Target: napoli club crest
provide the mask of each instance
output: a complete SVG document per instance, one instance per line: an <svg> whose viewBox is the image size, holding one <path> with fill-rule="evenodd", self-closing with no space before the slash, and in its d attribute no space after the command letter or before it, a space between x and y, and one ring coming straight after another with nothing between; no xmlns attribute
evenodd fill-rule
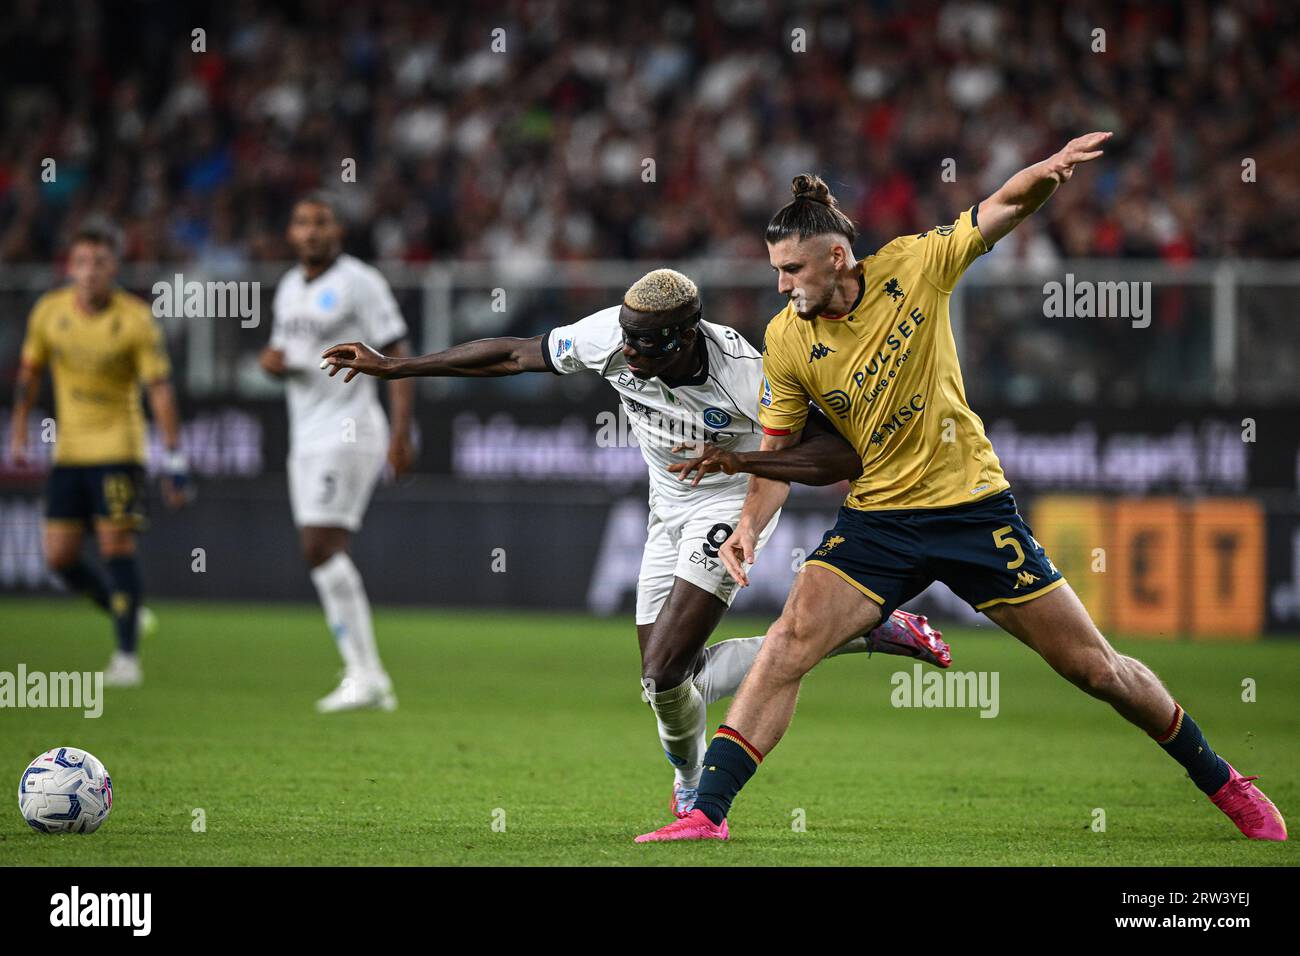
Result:
<svg viewBox="0 0 1300 956"><path fill-rule="evenodd" d="M730 414L720 408L710 407L705 410L702 416L704 424L710 429L719 430L724 428L731 423L732 419Z"/></svg>

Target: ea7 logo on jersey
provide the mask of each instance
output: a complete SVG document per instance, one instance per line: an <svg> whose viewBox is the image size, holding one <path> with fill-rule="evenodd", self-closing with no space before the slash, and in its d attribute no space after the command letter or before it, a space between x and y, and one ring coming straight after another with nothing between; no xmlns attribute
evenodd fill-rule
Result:
<svg viewBox="0 0 1300 956"><path fill-rule="evenodd" d="M812 362L836 351L836 350L827 346L819 341L812 347L808 364L811 364Z"/></svg>
<svg viewBox="0 0 1300 956"><path fill-rule="evenodd" d="M621 372L617 380L618 385L639 392L643 391L647 386L647 382L636 378L627 372Z"/></svg>

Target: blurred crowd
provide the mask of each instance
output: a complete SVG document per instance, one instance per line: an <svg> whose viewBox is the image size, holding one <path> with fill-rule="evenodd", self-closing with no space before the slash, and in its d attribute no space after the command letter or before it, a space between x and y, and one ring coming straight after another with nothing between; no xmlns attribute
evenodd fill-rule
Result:
<svg viewBox="0 0 1300 956"><path fill-rule="evenodd" d="M14 1L0 24L4 107L0 154L0 263L56 260L69 231L88 213L107 213L123 227L129 260L198 263L221 272L289 256L281 235L292 198L316 187L332 188L344 206L353 252L415 263L454 256L538 269L549 259L763 256L762 227L800 171L819 171L860 225L862 254L894 236L948 221L1015 171L1090 129L1116 131L1108 161L1083 171L1037 221L1008 240L1002 267L1050 263L1059 257L1284 257L1300 248L1300 5L1284 0L1071 3L892 0L845 2L749 0L452 3L234 0L214 3ZM355 162L355 182L343 182L348 160Z"/></svg>

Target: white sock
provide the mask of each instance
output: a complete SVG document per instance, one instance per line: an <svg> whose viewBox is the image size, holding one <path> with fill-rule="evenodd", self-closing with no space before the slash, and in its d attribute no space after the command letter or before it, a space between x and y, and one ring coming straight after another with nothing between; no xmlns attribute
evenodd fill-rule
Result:
<svg viewBox="0 0 1300 956"><path fill-rule="evenodd" d="M345 666L345 675L355 679L385 682L387 678L379 658L374 636L370 605L358 570L345 552L338 552L310 572L317 590L327 622L335 636L337 645Z"/></svg>
<svg viewBox="0 0 1300 956"><path fill-rule="evenodd" d="M705 664L696 675L694 681L707 705L734 695L751 667L764 641L764 636L724 640L705 648Z"/></svg>
<svg viewBox="0 0 1300 956"><path fill-rule="evenodd" d="M756 658L764 639L763 635L754 637L725 640L705 648L705 664L693 679L707 705L735 694ZM858 636L825 656L830 657L848 653L862 653L867 651L866 637Z"/></svg>
<svg viewBox="0 0 1300 956"><path fill-rule="evenodd" d="M851 639L846 643L828 653L825 658L838 656L843 654L858 653L865 653L868 649L866 635L860 635Z"/></svg>
<svg viewBox="0 0 1300 956"><path fill-rule="evenodd" d="M649 681L643 681L643 689L657 720L659 737L664 750L674 767L677 785L686 788L697 788L702 771L703 757L707 744L707 713L705 701L692 679L677 687L663 692L651 692Z"/></svg>

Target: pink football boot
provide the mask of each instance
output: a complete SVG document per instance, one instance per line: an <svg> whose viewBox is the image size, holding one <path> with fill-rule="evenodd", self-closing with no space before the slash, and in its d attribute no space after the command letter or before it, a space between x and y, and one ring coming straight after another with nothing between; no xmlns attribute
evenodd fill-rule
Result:
<svg viewBox="0 0 1300 956"><path fill-rule="evenodd" d="M926 617L895 609L886 621L864 636L869 653L879 652L916 658L940 668L949 668L952 660L949 645L942 640L942 633L929 625Z"/></svg>
<svg viewBox="0 0 1300 956"><path fill-rule="evenodd" d="M719 825L714 825L702 810L691 810L687 815L655 831L637 836L634 843L661 842L683 840L705 840L709 839L726 840L730 837L726 819Z"/></svg>
<svg viewBox="0 0 1300 956"><path fill-rule="evenodd" d="M1229 764L1230 779L1209 799L1228 816L1243 834L1252 839L1284 841L1288 838L1284 819L1270 799L1253 784L1255 776L1243 776Z"/></svg>

